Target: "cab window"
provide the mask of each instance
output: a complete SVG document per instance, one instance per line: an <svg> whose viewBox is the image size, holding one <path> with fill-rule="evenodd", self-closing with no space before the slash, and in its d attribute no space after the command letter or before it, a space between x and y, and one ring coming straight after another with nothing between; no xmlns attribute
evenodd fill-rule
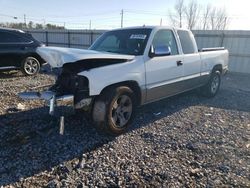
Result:
<svg viewBox="0 0 250 188"><path fill-rule="evenodd" d="M155 35L152 43L153 47L165 45L170 47L171 49L171 55L175 55L179 54L177 45L174 34L173 33L171 30L159 30Z"/></svg>
<svg viewBox="0 0 250 188"><path fill-rule="evenodd" d="M196 52L194 44L193 45L192 35L190 35L189 31L182 30L178 30L177 32L179 36L182 48L184 54L189 54L194 53Z"/></svg>

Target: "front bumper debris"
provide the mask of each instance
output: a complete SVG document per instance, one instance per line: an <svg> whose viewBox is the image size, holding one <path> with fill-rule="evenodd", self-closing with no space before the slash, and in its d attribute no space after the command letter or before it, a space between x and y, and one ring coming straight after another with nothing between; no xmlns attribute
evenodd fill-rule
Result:
<svg viewBox="0 0 250 188"><path fill-rule="evenodd" d="M224 66L222 70L222 74L225 75L227 74L229 70L228 65Z"/></svg>
<svg viewBox="0 0 250 188"><path fill-rule="evenodd" d="M70 95L56 96L56 93L52 91L45 91L43 92L23 92L18 94L19 97L25 100L44 100L48 102L49 106L49 113L50 115L54 115L55 107L58 101L67 102L72 102L73 104L74 99L74 95Z"/></svg>

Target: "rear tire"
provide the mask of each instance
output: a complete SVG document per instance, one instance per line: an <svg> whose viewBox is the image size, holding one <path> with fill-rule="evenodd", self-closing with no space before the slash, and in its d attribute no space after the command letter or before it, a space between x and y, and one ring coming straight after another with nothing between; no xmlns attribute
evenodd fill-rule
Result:
<svg viewBox="0 0 250 188"><path fill-rule="evenodd" d="M134 116L136 104L135 101L135 94L130 88L123 86L119 87L116 87L118 88L113 87L106 90L96 99L94 104L93 107L92 115L93 121L98 130L102 130L110 134L117 135L126 132L126 131L130 125Z"/></svg>
<svg viewBox="0 0 250 188"><path fill-rule="evenodd" d="M221 81L221 75L220 71L216 70L218 71L213 71L207 84L201 88L202 95L206 97L211 98L215 96L218 92L220 87Z"/></svg>
<svg viewBox="0 0 250 188"><path fill-rule="evenodd" d="M30 56L28 57L27 57L22 61L21 68L22 73L27 76L31 76L37 74L40 70L40 66L41 66L39 61L35 58Z"/></svg>

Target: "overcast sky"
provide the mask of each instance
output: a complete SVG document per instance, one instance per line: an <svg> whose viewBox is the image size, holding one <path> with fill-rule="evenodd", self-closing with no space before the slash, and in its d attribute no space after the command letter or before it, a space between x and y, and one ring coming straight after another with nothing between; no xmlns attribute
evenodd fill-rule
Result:
<svg viewBox="0 0 250 188"><path fill-rule="evenodd" d="M42 0L38 1L32 0L0 0L0 22L23 22L25 13L27 22L32 21L38 23L51 23L59 25L66 25L67 28L77 28L85 29L89 28L90 19L94 29L110 29L120 27L121 17L120 13L123 8L124 10L124 26L149 25L159 25L162 18L162 25L172 25L167 17L167 16L173 8L176 1L174 0L126 0L122 1L116 0L58 0ZM230 24L228 29L241 30L250 30L250 12L249 10L250 0L197 0L197 2L203 6L209 3L213 6L224 8L226 8L230 19ZM14 16L19 19L13 19Z"/></svg>

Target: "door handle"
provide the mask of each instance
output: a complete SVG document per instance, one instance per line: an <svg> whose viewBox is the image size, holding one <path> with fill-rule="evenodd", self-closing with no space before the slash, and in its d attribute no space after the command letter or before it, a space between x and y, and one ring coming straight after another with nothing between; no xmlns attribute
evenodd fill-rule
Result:
<svg viewBox="0 0 250 188"><path fill-rule="evenodd" d="M180 60L176 62L177 64L177 66L182 66L183 64L184 63Z"/></svg>

